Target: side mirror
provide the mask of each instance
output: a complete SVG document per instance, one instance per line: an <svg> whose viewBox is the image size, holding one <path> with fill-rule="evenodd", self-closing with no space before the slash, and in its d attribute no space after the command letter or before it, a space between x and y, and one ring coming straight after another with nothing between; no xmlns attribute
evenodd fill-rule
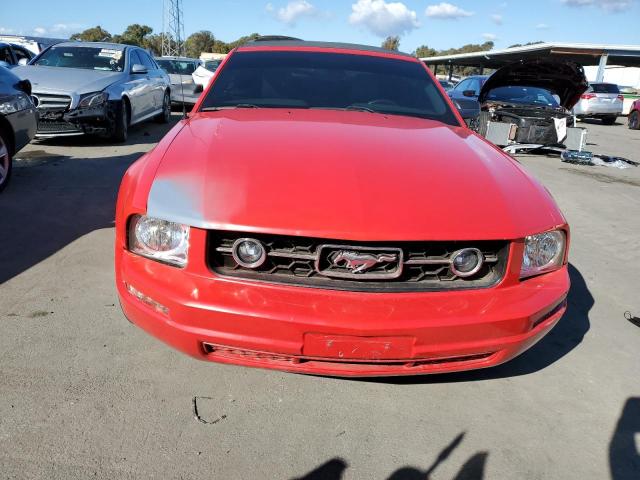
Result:
<svg viewBox="0 0 640 480"><path fill-rule="evenodd" d="M476 97L476 92L473 90L464 90L463 92L463 96L468 97Z"/></svg>
<svg viewBox="0 0 640 480"><path fill-rule="evenodd" d="M197 83L194 89L194 93L199 93L203 92L203 86Z"/></svg>
<svg viewBox="0 0 640 480"><path fill-rule="evenodd" d="M23 66L27 65L29 62L29 60L25 58L21 58L18 62L18 65Z"/></svg>
<svg viewBox="0 0 640 480"><path fill-rule="evenodd" d="M26 79L19 82L18 81L17 88L19 89L28 95L31 96L32 90L32 86L30 81Z"/></svg>
<svg viewBox="0 0 640 480"><path fill-rule="evenodd" d="M143 65L139 64L134 64L131 69L131 73L134 74L146 74L148 73L148 69Z"/></svg>

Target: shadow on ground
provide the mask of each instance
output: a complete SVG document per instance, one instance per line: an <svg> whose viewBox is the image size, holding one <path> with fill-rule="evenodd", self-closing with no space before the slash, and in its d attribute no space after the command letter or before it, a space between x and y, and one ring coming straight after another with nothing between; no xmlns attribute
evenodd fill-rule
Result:
<svg viewBox="0 0 640 480"><path fill-rule="evenodd" d="M640 445L636 442L640 442L640 397L632 397L626 401L609 445L609 461L612 480L636 480L640 479Z"/></svg>
<svg viewBox="0 0 640 480"><path fill-rule="evenodd" d="M437 468L446 461L457 447L462 443L465 433L466 432L462 432L447 445L438 455L431 465L425 470L420 469L412 466L406 466L397 470L390 475L386 480L429 480ZM302 477L297 478L296 480L340 480L347 469L348 465L346 461L340 458L333 458ZM451 480L484 480L485 467L488 456L488 452L478 452L470 457L460 468L458 472Z"/></svg>
<svg viewBox="0 0 640 480"><path fill-rule="evenodd" d="M128 143L117 146L120 151L129 151L134 153L110 155L115 146L95 137L81 137L50 140L36 143L16 155L12 181L0 197L0 259L0 285L45 259L75 240L95 230L113 226L117 193L122 176L128 167L148 149L148 144L157 142L172 125L142 125L133 131ZM87 150L94 147L104 148L104 155L97 158L84 158L89 152L94 156L103 151Z"/></svg>

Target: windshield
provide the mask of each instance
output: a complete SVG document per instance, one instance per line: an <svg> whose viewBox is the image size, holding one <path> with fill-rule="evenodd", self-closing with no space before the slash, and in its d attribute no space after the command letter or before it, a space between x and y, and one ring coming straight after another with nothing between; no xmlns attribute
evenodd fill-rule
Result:
<svg viewBox="0 0 640 480"><path fill-rule="evenodd" d="M589 88L588 92L601 93L613 93L617 94L621 92L620 91L617 85L613 84L599 83L601 84L591 84Z"/></svg>
<svg viewBox="0 0 640 480"><path fill-rule="evenodd" d="M202 104L202 110L239 106L243 107L349 109L433 119L452 125L459 125L454 114L422 64L416 62L377 56L333 53L281 51L263 51L259 52L240 52L233 55L219 73L217 79Z"/></svg>
<svg viewBox="0 0 640 480"><path fill-rule="evenodd" d="M194 71L196 67L195 62L188 60L162 59L157 59L156 57L156 61L161 68L170 74L187 75L191 75Z"/></svg>
<svg viewBox="0 0 640 480"><path fill-rule="evenodd" d="M204 64L204 68L212 72L215 72L220 64L221 64L221 60L213 60L211 61L205 61Z"/></svg>
<svg viewBox="0 0 640 480"><path fill-rule="evenodd" d="M520 104L526 104L553 107L559 107L558 99L549 91L541 88L524 86L507 86L491 89L486 98L487 101L497 101Z"/></svg>
<svg viewBox="0 0 640 480"><path fill-rule="evenodd" d="M54 46L43 53L34 63L34 65L70 68L75 68L106 71L121 72L124 70L124 50L91 47L69 46Z"/></svg>

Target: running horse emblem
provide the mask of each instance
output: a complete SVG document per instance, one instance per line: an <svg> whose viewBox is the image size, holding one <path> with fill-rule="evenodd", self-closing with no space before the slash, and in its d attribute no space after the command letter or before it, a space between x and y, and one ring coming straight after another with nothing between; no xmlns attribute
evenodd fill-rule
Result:
<svg viewBox="0 0 640 480"><path fill-rule="evenodd" d="M354 274L363 273L369 270L379 264L394 262L398 260L398 254L388 254L390 253L376 254L360 253L353 251L340 250L336 253L331 260L331 264L336 267L344 267Z"/></svg>

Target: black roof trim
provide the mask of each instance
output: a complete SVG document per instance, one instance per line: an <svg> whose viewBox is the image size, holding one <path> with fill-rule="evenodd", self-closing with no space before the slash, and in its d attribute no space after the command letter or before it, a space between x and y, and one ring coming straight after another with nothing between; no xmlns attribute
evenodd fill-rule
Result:
<svg viewBox="0 0 640 480"><path fill-rule="evenodd" d="M285 39L281 40L259 40L255 43L259 43L260 46L305 47L310 47L327 48L343 50L350 50L367 51L381 53L388 53L404 57L417 58L410 54L367 45L345 43L296 40ZM252 42L248 42L239 48L250 46L256 41ZM279 37L283 39L287 37Z"/></svg>

